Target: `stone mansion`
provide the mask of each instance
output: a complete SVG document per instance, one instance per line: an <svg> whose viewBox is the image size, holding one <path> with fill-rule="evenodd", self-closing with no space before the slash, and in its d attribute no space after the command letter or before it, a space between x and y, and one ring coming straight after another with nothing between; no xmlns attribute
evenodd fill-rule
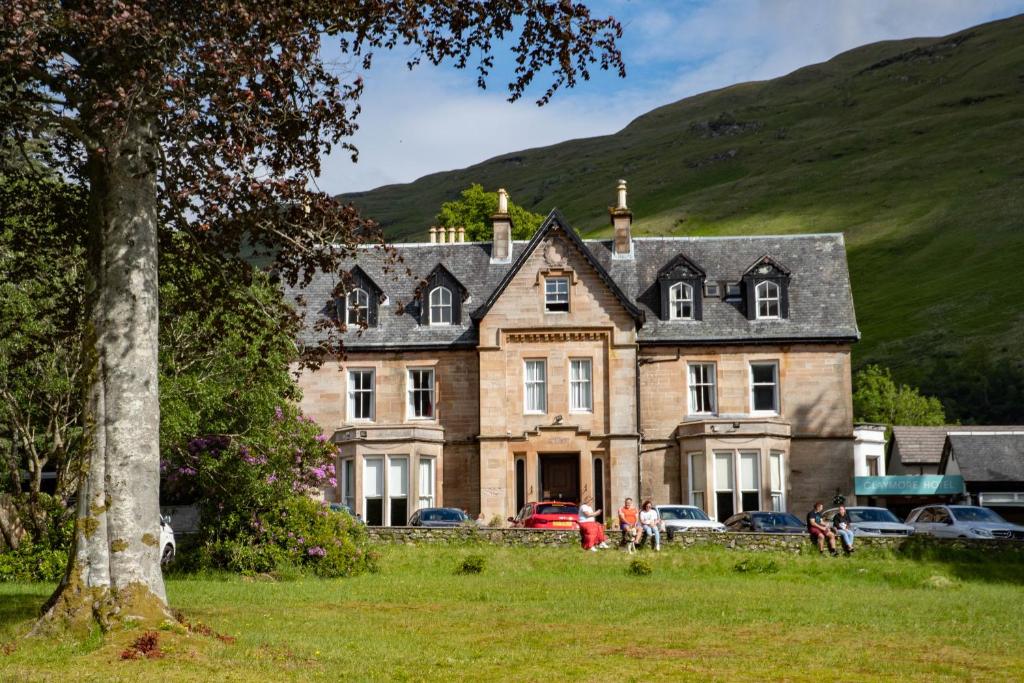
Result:
<svg viewBox="0 0 1024 683"><path fill-rule="evenodd" d="M509 517L530 501L592 499L597 507L613 511L625 496L701 506L712 518L723 519L740 510L790 510L802 515L815 499L853 493L853 440L850 347L859 337L841 233L751 237L633 237L624 181L619 183L616 207L611 208L612 240L584 240L553 210L529 242L512 241L507 194L500 189L492 242L465 242L453 231L431 230L431 242L396 245L402 268L389 268L380 250L360 249L345 275L318 274L306 289L288 291L309 301L330 301L339 281L347 284L333 307L306 314L307 339L313 339L315 319L329 309L347 323L344 355L300 376L303 410L317 420L339 446L338 489L327 494L349 505L370 524L403 525L416 508L441 505L467 509L473 515Z"/></svg>

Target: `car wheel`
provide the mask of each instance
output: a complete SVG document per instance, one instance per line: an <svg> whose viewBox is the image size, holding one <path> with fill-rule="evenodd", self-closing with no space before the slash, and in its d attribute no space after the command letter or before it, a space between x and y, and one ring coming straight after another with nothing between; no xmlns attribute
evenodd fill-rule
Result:
<svg viewBox="0 0 1024 683"><path fill-rule="evenodd" d="M164 548L161 557L161 565L168 565L173 561L175 553L174 548L171 544L167 544Z"/></svg>

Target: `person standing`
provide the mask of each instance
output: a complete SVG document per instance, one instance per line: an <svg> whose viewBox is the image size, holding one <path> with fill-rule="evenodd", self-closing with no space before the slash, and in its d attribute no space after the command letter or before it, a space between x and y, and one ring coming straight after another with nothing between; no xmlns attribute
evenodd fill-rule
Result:
<svg viewBox="0 0 1024 683"><path fill-rule="evenodd" d="M852 527L852 520L844 504L840 505L837 512L832 519L832 523L835 531L841 541L844 553L848 555L854 552L854 533Z"/></svg>
<svg viewBox="0 0 1024 683"><path fill-rule="evenodd" d="M601 513L600 509L594 510L588 498L579 508L578 514L582 548L595 552L600 548L607 548L607 538L604 532L603 525L596 521L596 517Z"/></svg>
<svg viewBox="0 0 1024 683"><path fill-rule="evenodd" d="M642 503L642 508L639 514L639 521L642 528L642 533L651 537L654 548L656 552L660 552L660 518L658 512L653 506L651 500L647 500Z"/></svg>
<svg viewBox="0 0 1024 683"><path fill-rule="evenodd" d="M811 537L812 541L816 541L820 554L824 555L824 544L827 539L830 553L833 557L837 555L835 541L836 537L832 531L825 523L822 518L823 502L816 502L812 511L808 513L806 518L807 524L807 530Z"/></svg>

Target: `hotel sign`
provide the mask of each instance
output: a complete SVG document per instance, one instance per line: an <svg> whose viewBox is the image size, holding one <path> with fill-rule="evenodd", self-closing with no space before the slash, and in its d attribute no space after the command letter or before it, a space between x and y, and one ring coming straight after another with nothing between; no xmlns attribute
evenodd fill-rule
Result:
<svg viewBox="0 0 1024 683"><path fill-rule="evenodd" d="M855 494L860 495L870 495L874 496L893 495L927 496L932 495L956 495L966 492L962 476L956 475L911 475L909 476L861 476L855 477Z"/></svg>

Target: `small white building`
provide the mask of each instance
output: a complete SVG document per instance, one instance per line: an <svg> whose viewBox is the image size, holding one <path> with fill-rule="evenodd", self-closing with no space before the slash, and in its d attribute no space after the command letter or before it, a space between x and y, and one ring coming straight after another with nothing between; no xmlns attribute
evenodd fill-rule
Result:
<svg viewBox="0 0 1024 683"><path fill-rule="evenodd" d="M886 426L879 424L862 424L854 425L854 476L886 476L885 468Z"/></svg>

